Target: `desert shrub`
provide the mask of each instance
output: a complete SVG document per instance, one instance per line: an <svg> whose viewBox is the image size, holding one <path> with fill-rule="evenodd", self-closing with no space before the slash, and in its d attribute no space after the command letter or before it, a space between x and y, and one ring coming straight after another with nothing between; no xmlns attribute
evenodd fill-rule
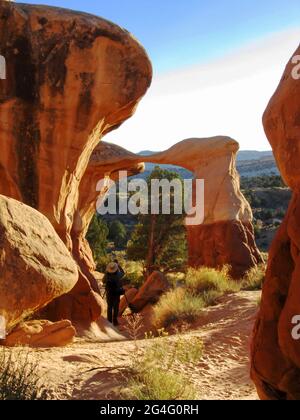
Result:
<svg viewBox="0 0 300 420"><path fill-rule="evenodd" d="M38 364L34 362L30 361L28 353L26 355L23 350L14 355L11 349L2 348L0 351L0 400L31 400L46 399L46 392L40 384L40 378L38 374Z"/></svg>
<svg viewBox="0 0 300 420"><path fill-rule="evenodd" d="M204 267L199 269L189 269L185 280L186 286L190 293L197 295L205 296L208 303L214 295L215 299L216 298L225 294L234 292L238 292L240 289L239 284L232 279L229 274L229 267L225 266L222 270L219 271L215 269L209 268Z"/></svg>
<svg viewBox="0 0 300 420"><path fill-rule="evenodd" d="M130 399L143 400L165 401L166 400L196 400L196 392L185 377L177 373L164 371L159 367L154 367L149 370L143 369L141 371L137 371L133 376L128 385L128 395Z"/></svg>
<svg viewBox="0 0 300 420"><path fill-rule="evenodd" d="M191 324L197 320L205 307L215 305L218 299L222 296L230 293L234 293L240 291L240 284L231 279L229 272L229 267L225 267L220 271L206 267L198 269L189 269L183 281L182 277L180 283L185 283L180 287L175 287L174 289L162 296L158 303L154 308L154 323L159 328L168 328L175 325L179 325L184 323Z"/></svg>
<svg viewBox="0 0 300 420"><path fill-rule="evenodd" d="M262 257L265 264L267 265L269 256L269 253L267 252L261 252Z"/></svg>
<svg viewBox="0 0 300 420"><path fill-rule="evenodd" d="M201 339L197 337L189 338L180 334L173 339L162 339L167 336L164 329L159 331L162 331L160 339L154 340L154 342L147 350L144 355L143 360L148 366L157 365L157 360L164 369L169 370L175 367L179 364L197 364L201 358L203 353L203 343Z"/></svg>
<svg viewBox="0 0 300 420"><path fill-rule="evenodd" d="M137 265L133 262L132 261L132 265L131 262L125 267L125 276L123 280L125 284L129 284L133 287L138 289L142 286L145 281L145 280L142 267L136 266L136 268L133 266Z"/></svg>
<svg viewBox="0 0 300 420"><path fill-rule="evenodd" d="M127 260L125 257L124 253L120 252L121 253L116 253L116 256L120 264L124 270L125 272L125 276L123 279L124 284L130 284L132 287L139 288L142 286L145 280L144 275L144 266L142 261L135 261Z"/></svg>
<svg viewBox="0 0 300 420"><path fill-rule="evenodd" d="M193 295L183 288L179 288L172 290L163 295L158 303L154 308L154 322L157 328L167 328L176 323L193 323L200 315L205 305L203 300L201 297Z"/></svg>
<svg viewBox="0 0 300 420"><path fill-rule="evenodd" d="M97 260L97 264L96 268L98 272L103 273L107 272L106 271L107 266L111 261L111 257L110 259L109 255L101 255L103 256L99 256Z"/></svg>
<svg viewBox="0 0 300 420"><path fill-rule="evenodd" d="M184 286L185 282L185 276L186 274L182 272L175 272L173 273L168 273L166 274L166 278L171 287L175 288Z"/></svg>
<svg viewBox="0 0 300 420"><path fill-rule="evenodd" d="M136 359L131 369L126 396L127 398L141 400L195 400L197 397L195 389L187 377L183 374L175 371L179 364L184 365L194 365L198 363L202 356L203 350L203 343L199 338L195 337L191 339L187 339L182 336L175 340L159 339L155 340L154 344L149 347L141 357Z"/></svg>
<svg viewBox="0 0 300 420"><path fill-rule="evenodd" d="M265 264L261 264L259 265L254 267L249 270L244 277L243 281L242 282L242 289L248 291L261 290L265 279L266 271L266 266Z"/></svg>

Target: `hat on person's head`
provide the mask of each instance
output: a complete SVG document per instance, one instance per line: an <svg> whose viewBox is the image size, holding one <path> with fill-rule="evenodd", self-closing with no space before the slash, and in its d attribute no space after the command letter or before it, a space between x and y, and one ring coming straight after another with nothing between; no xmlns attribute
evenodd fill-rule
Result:
<svg viewBox="0 0 300 420"><path fill-rule="evenodd" d="M118 265L117 264L112 262L113 263L108 264L107 269L106 268L107 273L113 274L117 272L119 269Z"/></svg>

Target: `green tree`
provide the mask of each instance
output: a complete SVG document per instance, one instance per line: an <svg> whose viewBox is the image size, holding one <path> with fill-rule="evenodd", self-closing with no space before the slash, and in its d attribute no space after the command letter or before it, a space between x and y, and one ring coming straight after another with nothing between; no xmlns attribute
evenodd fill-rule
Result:
<svg viewBox="0 0 300 420"><path fill-rule="evenodd" d="M94 259L97 265L107 254L107 247L108 243L107 238L108 238L109 230L107 225L99 216L95 215L92 220L89 227L86 237L92 250Z"/></svg>
<svg viewBox="0 0 300 420"><path fill-rule="evenodd" d="M164 271L177 271L181 269L185 266L187 258L187 251L186 230L184 224L185 214L175 214L175 198L174 189L171 190L170 203L170 215L161 214L161 210L163 198L163 192L160 188L159 196L160 214L151 214L151 181L155 179L161 180L166 179L170 181L178 178L183 185L182 179L179 174L156 167L148 179L149 208L148 215L139 215L139 221L132 234L131 239L128 244L127 251L128 258L135 261L143 260L145 265L145 274L148 275L157 269Z"/></svg>
<svg viewBox="0 0 300 420"><path fill-rule="evenodd" d="M122 223L118 220L112 222L109 226L109 234L108 238L113 242L114 242L116 248L121 249L125 247L127 243L127 230L124 224Z"/></svg>

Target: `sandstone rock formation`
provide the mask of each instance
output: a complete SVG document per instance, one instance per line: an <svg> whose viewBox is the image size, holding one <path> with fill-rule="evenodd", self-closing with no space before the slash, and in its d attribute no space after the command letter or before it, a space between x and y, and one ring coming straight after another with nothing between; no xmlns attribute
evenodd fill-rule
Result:
<svg viewBox="0 0 300 420"><path fill-rule="evenodd" d="M69 344L72 342L76 332L70 321L61 321L54 324L48 321L39 320L35 321L28 321L17 326L2 344L9 347L20 346L27 346L37 348L61 347Z"/></svg>
<svg viewBox="0 0 300 420"><path fill-rule="evenodd" d="M118 126L132 115L138 102L150 85L151 77L151 66L145 51L128 32L105 20L91 15L51 7L27 5L0 1L1 26L0 31L0 49L7 62L7 79L0 83L0 104L2 152L0 158L1 177L0 192L34 207L47 216L66 244L70 244L70 234L78 196L79 183L86 169L92 152L103 135Z"/></svg>
<svg viewBox="0 0 300 420"><path fill-rule="evenodd" d="M211 267L220 267L226 264L232 265L231 275L236 278L243 276L247 270L261 262L262 258L255 244L252 222L253 218L251 208L240 190L240 183L235 164L237 151L239 147L237 142L227 137L216 137L205 139L188 139L177 144L167 151L142 158L146 162L177 165L192 171L196 179L204 179L205 183L204 210L204 220L202 224L194 226L187 226L190 265L194 267L203 265ZM141 157L128 152L116 146L112 146L111 153L104 153L104 149L109 152L109 145L101 144L98 151L94 153L80 187L80 198L76 221L73 228L79 243L78 247L84 255L88 255L87 247L84 243L84 236L94 211L98 197L103 195L103 191L96 192L97 182L107 174L107 180L113 174L117 175L117 171L128 168L132 173L142 168Z"/></svg>
<svg viewBox="0 0 300 420"><path fill-rule="evenodd" d="M139 290L130 304L130 308L136 313L140 312L149 304L153 305L157 303L161 295L166 292L169 288L168 282L163 274L159 272L154 272L147 280L144 284Z"/></svg>
<svg viewBox="0 0 300 420"><path fill-rule="evenodd" d="M300 80L293 78L293 65L292 60L288 64L280 83L265 112L263 119L265 130L272 147L283 178L293 191L293 197L286 216L271 247L266 280L264 285L262 302L255 328L252 349L252 377L257 387L259 395L262 399L273 400L300 400L300 340L293 337L292 330L297 326L293 324L293 318L300 315L300 208L300 178L299 174L300 150ZM300 55L299 47L294 55Z"/></svg>
<svg viewBox="0 0 300 420"><path fill-rule="evenodd" d="M126 309L127 309L129 304L131 304L131 303L136 296L138 292L138 289L134 288L129 289L131 290L126 291L126 296L127 297L123 296L120 302L119 309L119 316L121 317L124 313Z"/></svg>
<svg viewBox="0 0 300 420"><path fill-rule="evenodd" d="M85 238L90 223L92 218L95 213L97 200L104 199L109 189L109 182L119 179L120 171L127 171L128 176L136 175L144 171L144 163L140 162L135 162L136 155L116 145L111 144L104 142L100 142L93 152L87 169L82 179L80 184L78 204L75 215L71 233L73 245L73 254L81 269L85 276L90 279L90 274L95 270L95 266L89 246ZM103 183L99 184L102 179Z"/></svg>
<svg viewBox="0 0 300 420"><path fill-rule="evenodd" d="M0 315L4 317L6 321L7 332L9 332L21 321L49 303L54 299L70 291L78 281L78 272L77 267L69 252L46 217L30 207L11 198L0 196Z"/></svg>
<svg viewBox="0 0 300 420"><path fill-rule="evenodd" d="M94 150L90 159L89 165L81 181L79 191L78 206L75 212L71 233L72 243L72 252L74 257L80 268L80 275L79 280L74 289L68 295L61 297L50 304L43 316L45 316L53 321L61 319L71 319L77 323L81 321L86 323L88 319L95 322L103 311L103 306L98 294L99 289L96 280L97 273L95 273L96 267L93 259L92 252L85 237L92 218L96 210L96 204L99 194L103 199L108 190L105 183L119 178L119 171L124 170L128 171L128 176L137 174L144 170L144 164L129 161L134 155L118 146L102 142ZM101 179L106 180L100 190L101 191L97 191L97 184ZM78 326L77 331L82 330ZM108 165L105 161L109 161Z"/></svg>
<svg viewBox="0 0 300 420"><path fill-rule="evenodd" d="M187 225L189 254L189 264L193 267L205 266L217 268L227 264L232 267L231 275L237 279L244 275L250 268L261 262L262 258L256 246L252 222L253 218L251 209L249 204L241 192L239 176L236 169L236 158L239 147L238 143L230 138L221 136L207 139L190 139L177 144L167 151L155 156L155 162L162 163L169 163L183 167L193 172L195 179L203 179L205 183L204 204L204 219L202 224L193 226ZM148 156L148 161L153 158Z"/></svg>
<svg viewBox="0 0 300 420"><path fill-rule="evenodd" d="M126 31L111 22L88 14L57 8L0 1L0 50L7 63L7 79L0 82L0 134L1 142L0 165L0 193L25 203L38 210L48 218L70 251L74 252L71 233L78 206L79 186L93 151L103 135L116 128L133 114L139 101L150 85L152 74L151 64L142 46ZM64 297L64 303L56 302L50 311L55 319L64 319L63 312L67 312L71 320L75 316L85 319L96 320L101 312L100 299L91 288L90 281L81 271L77 286L68 297ZM74 255L79 256L75 246Z"/></svg>

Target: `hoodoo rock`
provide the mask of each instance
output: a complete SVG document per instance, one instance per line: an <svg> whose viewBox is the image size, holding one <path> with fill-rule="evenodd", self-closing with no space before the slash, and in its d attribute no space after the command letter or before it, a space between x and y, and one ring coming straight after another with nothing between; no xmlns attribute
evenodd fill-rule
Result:
<svg viewBox="0 0 300 420"><path fill-rule="evenodd" d="M262 399L271 400L300 400L300 340L293 330L298 328L294 318L300 315L300 193L300 178L299 174L300 156L300 80L294 77L295 65L291 60L288 64L280 83L265 112L263 119L265 130L274 152L281 173L286 183L293 191L293 197L285 218L275 238L270 251L267 275L263 290L262 302L255 328L252 346L252 377L257 387L259 395ZM300 55L300 46L294 54Z"/></svg>
<svg viewBox="0 0 300 420"><path fill-rule="evenodd" d="M79 185L88 165L92 153L102 137L132 116L138 103L149 87L152 76L152 67L145 50L127 31L110 22L92 15L58 8L0 1L0 50L6 61L6 79L0 81L0 134L1 142L0 165L0 193L18 200L38 210L48 218L69 250L73 252L71 232L78 207ZM96 319L101 312L100 298L93 291L89 280L81 270L79 260L80 276L75 289L63 301L68 305L57 303L50 309L54 319L62 319L62 312L66 312L71 316ZM78 257L78 250L75 246L73 256Z"/></svg>
<svg viewBox="0 0 300 420"><path fill-rule="evenodd" d="M205 266L217 268L229 264L232 268L231 273L233 277L240 278L252 267L262 262L262 258L255 243L252 212L249 204L241 192L239 176L236 169L236 156L239 149L238 143L231 138L219 136L205 139L188 139L181 142L164 152L142 157L143 161L161 164L170 164L180 166L189 170L194 174L195 179L205 180L204 201L204 218L199 225L187 225L189 256L189 264L194 267ZM104 178L108 181L118 176L118 171L125 169L129 170L129 174L137 172L142 168L141 157L126 151L113 145L101 144L93 155L80 187L80 197L76 220L73 227L80 244L79 249L88 249L84 244L84 237L94 212L97 200L101 200L108 187L104 183L101 190L97 192L97 182ZM87 251L81 254L90 255ZM199 196L203 202L203 197Z"/></svg>
<svg viewBox="0 0 300 420"><path fill-rule="evenodd" d="M0 192L24 202L47 216L65 243L71 247L70 235L77 202L79 185L93 151L102 136L117 127L134 113L137 104L150 85L152 72L151 65L145 51L128 32L105 20L91 15L52 7L29 5L0 1L0 50L7 63L7 79L0 82L0 127L1 143L0 166Z"/></svg>
<svg viewBox="0 0 300 420"><path fill-rule="evenodd" d="M11 198L0 196L0 314L5 320L8 333L20 322L56 298L70 291L78 281L78 272L77 267L69 252L46 217L30 207Z"/></svg>
<svg viewBox="0 0 300 420"><path fill-rule="evenodd" d="M194 174L195 180L204 180L204 198L199 194L200 201L204 199L204 216L201 223L187 224L189 260L189 265L193 267L207 266L208 267L219 268L225 265L231 265L231 275L238 280L252 267L263 261L255 242L254 233L252 222L253 218L251 207L240 190L240 179L236 167L236 158L240 145L234 140L228 137L220 136L205 139L189 139L177 144L167 151L155 156L154 162L163 163L169 163L186 168ZM194 188L194 206L197 189ZM154 159L151 155L147 160Z"/></svg>

